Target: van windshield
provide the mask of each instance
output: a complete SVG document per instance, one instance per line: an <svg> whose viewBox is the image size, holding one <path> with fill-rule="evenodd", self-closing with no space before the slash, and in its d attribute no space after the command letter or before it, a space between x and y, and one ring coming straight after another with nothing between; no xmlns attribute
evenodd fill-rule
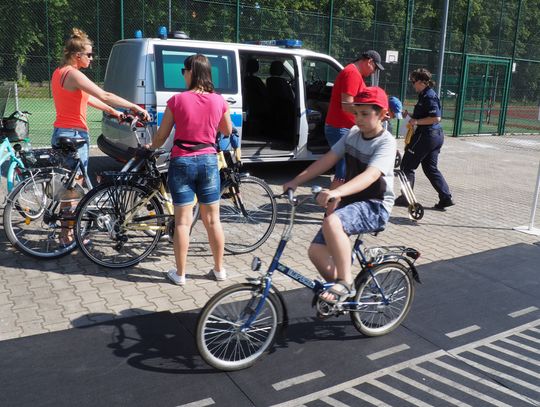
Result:
<svg viewBox="0 0 540 407"><path fill-rule="evenodd" d="M181 71L184 66L184 60L191 55L201 53L205 55L210 61L212 73L212 79L216 92L226 94L236 94L238 91L236 63L235 55L233 51L220 50L196 48L180 48L173 46L155 46L156 76L156 85L157 91L174 92L179 92L187 90L186 84L182 75Z"/></svg>

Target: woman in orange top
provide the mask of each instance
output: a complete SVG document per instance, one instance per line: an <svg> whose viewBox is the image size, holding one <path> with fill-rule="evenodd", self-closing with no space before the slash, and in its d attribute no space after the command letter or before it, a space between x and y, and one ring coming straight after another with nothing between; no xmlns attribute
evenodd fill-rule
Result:
<svg viewBox="0 0 540 407"><path fill-rule="evenodd" d="M127 108L134 113L142 113L146 121L150 119L148 112L139 106L124 99L112 93L103 90L79 70L88 68L93 58L92 48L93 44L86 33L74 27L70 38L66 41L63 53L63 59L60 66L54 71L51 82L53 98L56 111L56 118L51 142L54 148L59 137L84 137L88 143L79 149L79 154L87 169L88 164L89 150L89 138L87 120L87 105L101 110L119 119L123 114L111 106Z"/></svg>

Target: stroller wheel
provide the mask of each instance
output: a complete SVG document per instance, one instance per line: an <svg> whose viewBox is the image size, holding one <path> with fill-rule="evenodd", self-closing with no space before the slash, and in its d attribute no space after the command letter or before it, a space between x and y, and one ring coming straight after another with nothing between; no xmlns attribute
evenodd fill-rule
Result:
<svg viewBox="0 0 540 407"><path fill-rule="evenodd" d="M421 220L424 215L424 207L419 203L414 203L414 204L408 206L409 217L414 220Z"/></svg>

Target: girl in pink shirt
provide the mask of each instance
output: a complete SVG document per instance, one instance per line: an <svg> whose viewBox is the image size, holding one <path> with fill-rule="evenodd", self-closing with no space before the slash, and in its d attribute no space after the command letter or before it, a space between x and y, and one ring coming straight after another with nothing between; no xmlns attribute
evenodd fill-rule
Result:
<svg viewBox="0 0 540 407"><path fill-rule="evenodd" d="M214 146L217 131L229 136L233 130L228 106L222 96L215 93L211 77L210 63L204 55L198 54L186 58L182 72L189 91L174 96L169 100L160 126L150 148L158 148L164 143L175 125L174 140L168 174L168 184L175 208L174 250L176 263L176 268L169 270L166 275L175 284L184 286L190 233L195 195L200 205L201 217L207 232L214 261L214 267L209 274L218 280L223 280L227 277L223 266L224 236L219 214L220 180L216 150Z"/></svg>

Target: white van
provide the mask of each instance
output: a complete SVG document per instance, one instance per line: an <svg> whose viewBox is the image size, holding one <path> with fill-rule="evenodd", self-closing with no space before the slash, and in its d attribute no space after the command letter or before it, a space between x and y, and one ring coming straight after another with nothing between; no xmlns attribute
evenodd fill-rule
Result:
<svg viewBox="0 0 540 407"><path fill-rule="evenodd" d="M209 58L212 68L212 77L216 92L221 94L229 104L233 123L241 137L242 159L246 162L262 162L296 160L314 160L329 149L324 134L324 122L335 77L343 67L334 59L326 55L299 48L299 40L261 41L261 45L200 41L173 38L139 38L118 41L113 47L109 58L103 88L142 106L152 114L154 133L162 119L167 100L175 94L187 90L181 72L185 58L196 53L202 53ZM120 125L112 118L104 115L102 126L103 135L98 138L98 146L108 155L117 156L116 149L136 145L136 141L125 125ZM172 137L170 137L164 148L172 147Z"/></svg>

